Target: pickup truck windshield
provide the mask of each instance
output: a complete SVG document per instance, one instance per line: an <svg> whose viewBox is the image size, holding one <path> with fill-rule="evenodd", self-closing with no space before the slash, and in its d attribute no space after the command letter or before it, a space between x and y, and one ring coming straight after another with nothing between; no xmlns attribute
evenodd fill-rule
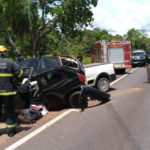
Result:
<svg viewBox="0 0 150 150"><path fill-rule="evenodd" d="M144 55L143 52L136 52L132 53L132 56L137 56Z"/></svg>

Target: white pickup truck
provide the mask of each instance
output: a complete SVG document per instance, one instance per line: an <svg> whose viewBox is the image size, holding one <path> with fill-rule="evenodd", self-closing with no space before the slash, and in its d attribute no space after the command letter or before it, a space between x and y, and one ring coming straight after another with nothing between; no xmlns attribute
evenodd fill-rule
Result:
<svg viewBox="0 0 150 150"><path fill-rule="evenodd" d="M110 86L110 82L114 81L116 79L116 75L114 69L114 67L112 63L91 63L93 64L89 64L83 65L84 68L86 73L87 83L88 86L92 86L96 87L102 91L106 92L107 91L109 90Z"/></svg>

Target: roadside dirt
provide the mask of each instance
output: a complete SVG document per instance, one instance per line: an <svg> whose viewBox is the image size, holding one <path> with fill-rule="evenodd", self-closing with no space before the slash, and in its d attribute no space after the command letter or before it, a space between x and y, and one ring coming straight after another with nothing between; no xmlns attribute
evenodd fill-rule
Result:
<svg viewBox="0 0 150 150"><path fill-rule="evenodd" d="M18 132L15 136L11 138L7 136L6 129L6 124L5 122L1 122L0 125L0 146L9 141L17 136L18 136L22 133L25 132L30 129L34 126L43 122L47 120L49 120L54 117L58 115L61 112L59 111L52 111L50 112L45 116L36 122L36 124L34 125L33 126L28 123L20 124L19 122L17 125L17 132ZM126 91L124 91L125 93L132 92L136 92L142 89L137 88L135 89L130 89ZM117 79L123 76L124 75L126 75L124 74L118 74L117 72L116 76L117 74ZM135 68L131 68L126 70L126 74L127 74L128 73L134 69ZM119 91L115 94L119 94L121 92ZM114 94L113 96L115 96Z"/></svg>
<svg viewBox="0 0 150 150"><path fill-rule="evenodd" d="M121 95L132 94L138 92L142 90L141 88L130 88L132 89L123 90L125 91L118 90L113 93L111 93L111 97L113 97Z"/></svg>

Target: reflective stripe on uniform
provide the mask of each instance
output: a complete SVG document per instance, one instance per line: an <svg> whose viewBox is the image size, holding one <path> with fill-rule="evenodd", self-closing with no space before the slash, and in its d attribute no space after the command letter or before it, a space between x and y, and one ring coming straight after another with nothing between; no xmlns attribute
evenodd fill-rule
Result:
<svg viewBox="0 0 150 150"><path fill-rule="evenodd" d="M21 68L20 75L19 73L18 78L20 78L23 74L23 70Z"/></svg>
<svg viewBox="0 0 150 150"><path fill-rule="evenodd" d="M0 77L13 77L13 74L9 73L0 73Z"/></svg>
<svg viewBox="0 0 150 150"><path fill-rule="evenodd" d="M15 124L11 125L7 125L7 128L13 128L17 125Z"/></svg>
<svg viewBox="0 0 150 150"><path fill-rule="evenodd" d="M16 79L16 83L20 85L22 84L22 82L18 82Z"/></svg>
<svg viewBox="0 0 150 150"><path fill-rule="evenodd" d="M17 94L17 91L12 91L14 92L0 92L0 96L6 96L13 95Z"/></svg>

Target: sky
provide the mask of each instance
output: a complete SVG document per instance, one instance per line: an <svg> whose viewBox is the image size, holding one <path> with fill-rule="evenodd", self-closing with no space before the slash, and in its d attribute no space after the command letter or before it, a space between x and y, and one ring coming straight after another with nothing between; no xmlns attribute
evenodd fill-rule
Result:
<svg viewBox="0 0 150 150"><path fill-rule="evenodd" d="M98 27L102 29L106 29L110 33L114 35L117 34L123 35L127 33L127 31L131 29L131 28L140 29L145 29L148 34L149 37L150 35L150 0L98 0L98 4L96 7L92 7L93 16L94 20L92 23L94 27L94 28Z"/></svg>

